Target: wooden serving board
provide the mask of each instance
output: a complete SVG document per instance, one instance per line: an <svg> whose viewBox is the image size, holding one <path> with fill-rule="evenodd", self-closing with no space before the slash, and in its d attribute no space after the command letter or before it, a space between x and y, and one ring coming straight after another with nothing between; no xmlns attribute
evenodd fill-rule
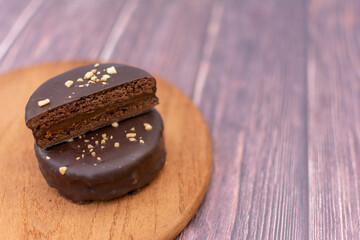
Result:
<svg viewBox="0 0 360 240"><path fill-rule="evenodd" d="M165 141L167 152L167 162L163 169L153 182L136 195L130 195L114 200L106 202L94 202L82 205L75 204L61 197L56 190L49 187L40 173L33 149L33 138L30 130L26 128L24 118L24 111L26 103L32 92L43 82L49 78L72 68L87 64L89 62L65 62L38 65L11 72L0 76L0 133L0 200L0 239L171 239L177 236L194 215L204 196L210 179L212 167L212 152L211 139L206 123L198 110L186 96L173 86L165 81L158 78L158 95L161 103L157 108L163 117L165 128Z"/></svg>

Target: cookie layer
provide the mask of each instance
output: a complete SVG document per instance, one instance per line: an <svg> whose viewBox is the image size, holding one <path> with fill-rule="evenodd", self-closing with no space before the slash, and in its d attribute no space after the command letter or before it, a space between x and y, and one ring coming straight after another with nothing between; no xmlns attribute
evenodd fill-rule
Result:
<svg viewBox="0 0 360 240"><path fill-rule="evenodd" d="M75 202L84 202L92 200L108 200L119 197L129 192L140 188L148 184L157 174L163 166L165 162L165 150L163 136L163 125L161 117L155 109L150 112L97 130L75 139L71 142L62 143L44 150L35 144L35 151L39 164L40 169L49 186L56 188L65 197Z"/></svg>
<svg viewBox="0 0 360 240"><path fill-rule="evenodd" d="M68 139L105 126L113 122L118 121L144 113L151 110L158 103L158 99L155 95L156 91L156 82L155 78L145 71L137 68L121 64L107 63L108 64L88 65L74 69L57 76L43 83L33 94L30 98L27 104L25 117L26 125L32 130L36 142L39 147L45 148L61 142Z"/></svg>

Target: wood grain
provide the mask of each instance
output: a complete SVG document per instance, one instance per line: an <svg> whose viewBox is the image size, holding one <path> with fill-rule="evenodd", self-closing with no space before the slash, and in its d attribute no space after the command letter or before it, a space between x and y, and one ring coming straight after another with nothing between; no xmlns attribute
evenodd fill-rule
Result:
<svg viewBox="0 0 360 240"><path fill-rule="evenodd" d="M301 1L226 1L219 32L210 61L210 66L200 102L200 106L211 127L214 141L214 172L209 189L202 206L189 225L181 235L180 239L306 239L308 235L308 213L306 119L306 81L305 10Z"/></svg>
<svg viewBox="0 0 360 240"><path fill-rule="evenodd" d="M107 38L110 32L124 1L112 1L108 0L102 1L93 0L85 1L78 1L67 0L63 1L45 1L34 17L30 21L11 47L1 63L0 70L3 72L10 69L39 62L60 60L73 59L96 59L100 53Z"/></svg>
<svg viewBox="0 0 360 240"><path fill-rule="evenodd" d="M55 190L48 187L39 170L33 148L33 139L30 131L26 127L24 121L24 109L28 98L35 89L46 79L76 66L86 64L83 62L67 62L40 65L19 70L0 76L2 87L0 91L0 102L8 102L0 111L1 116L7 116L0 119L0 130L7 134L0 136L0 204L0 239L150 239L172 239L182 230L195 213L206 191L210 179L212 164L212 149L210 135L206 124L201 114L188 98L173 86L158 77L158 97L163 100L158 109L164 120L165 130L164 134L167 153L167 162L157 178L137 195L124 197L116 200L105 202L97 202L81 205L75 204L61 197Z"/></svg>
<svg viewBox="0 0 360 240"><path fill-rule="evenodd" d="M308 30L309 34L308 47L308 74L309 115L308 119L309 125L309 198L310 202L309 217L309 233L310 239L359 239L360 235L360 168L360 113L359 109L360 95L359 75L360 71L360 49L358 39L360 35L360 3L356 1L324 1L312 0L309 4Z"/></svg>

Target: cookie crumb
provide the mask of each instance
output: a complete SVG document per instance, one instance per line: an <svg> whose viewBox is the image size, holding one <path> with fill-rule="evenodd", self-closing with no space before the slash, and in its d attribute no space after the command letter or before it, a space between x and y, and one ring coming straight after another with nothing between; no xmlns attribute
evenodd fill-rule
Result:
<svg viewBox="0 0 360 240"><path fill-rule="evenodd" d="M59 168L59 172L63 175L66 173L67 169L67 168L68 167L64 166Z"/></svg>
<svg viewBox="0 0 360 240"><path fill-rule="evenodd" d="M71 80L69 80L65 82L65 86L69 88L70 87L72 86L74 82Z"/></svg>
<svg viewBox="0 0 360 240"><path fill-rule="evenodd" d="M112 127L118 127L119 126L118 122L114 122L110 125L112 125Z"/></svg>
<svg viewBox="0 0 360 240"><path fill-rule="evenodd" d="M52 159L48 156L46 156L46 160L49 160Z"/></svg>
<svg viewBox="0 0 360 240"><path fill-rule="evenodd" d="M38 105L41 107L46 105L50 103L50 100L49 99L46 99L38 101Z"/></svg>
<svg viewBox="0 0 360 240"><path fill-rule="evenodd" d="M108 67L106 71L108 72L106 73L112 74L116 74L117 72L114 66L113 66L109 68Z"/></svg>
<svg viewBox="0 0 360 240"><path fill-rule="evenodd" d="M114 144L114 148L115 146L116 148L120 146L119 142L115 142Z"/></svg>
<svg viewBox="0 0 360 240"><path fill-rule="evenodd" d="M84 79L91 79L92 76L93 78L94 74L94 73L90 71L85 74Z"/></svg>
<svg viewBox="0 0 360 240"><path fill-rule="evenodd" d="M144 123L143 126L144 124L145 130L150 131L148 130L152 130L152 126L148 123Z"/></svg>
<svg viewBox="0 0 360 240"><path fill-rule="evenodd" d="M126 136L128 138L132 138L136 137L136 133L127 133Z"/></svg>

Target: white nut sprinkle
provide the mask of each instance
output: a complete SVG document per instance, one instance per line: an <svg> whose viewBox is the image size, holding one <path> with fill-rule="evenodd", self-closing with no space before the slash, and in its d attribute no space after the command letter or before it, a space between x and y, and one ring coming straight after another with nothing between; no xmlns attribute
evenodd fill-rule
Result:
<svg viewBox="0 0 360 240"><path fill-rule="evenodd" d="M71 80L69 80L65 82L65 86L69 88L70 87L72 86L74 82Z"/></svg>
<svg viewBox="0 0 360 240"><path fill-rule="evenodd" d="M110 75L106 74L105 73L102 77L102 78L109 79L110 77Z"/></svg>
<svg viewBox="0 0 360 240"><path fill-rule="evenodd" d="M129 130L131 131L135 131L135 127L133 127Z"/></svg>
<svg viewBox="0 0 360 240"><path fill-rule="evenodd" d="M67 140L65 141L67 142L71 142L75 139L71 138Z"/></svg>
<svg viewBox="0 0 360 240"><path fill-rule="evenodd" d="M50 103L50 100L49 99L46 99L38 101L38 105L41 107L46 105Z"/></svg>
<svg viewBox="0 0 360 240"><path fill-rule="evenodd" d="M105 132L103 135L102 133L102 138L105 139L107 138L107 134Z"/></svg>
<svg viewBox="0 0 360 240"><path fill-rule="evenodd" d="M90 141L91 140L85 139L84 138L84 142L86 142L86 143Z"/></svg>
<svg viewBox="0 0 360 240"><path fill-rule="evenodd" d="M83 82L83 79L82 78L78 78L77 81L78 82Z"/></svg>
<svg viewBox="0 0 360 240"><path fill-rule="evenodd" d="M94 67L99 67L99 63L95 63L97 64L94 64Z"/></svg>
<svg viewBox="0 0 360 240"><path fill-rule="evenodd" d="M59 172L63 175L66 173L67 169L67 168L68 167L64 166L59 168Z"/></svg>
<svg viewBox="0 0 360 240"><path fill-rule="evenodd" d="M119 126L118 122L114 122L110 125L112 125L112 127L118 127Z"/></svg>
<svg viewBox="0 0 360 240"><path fill-rule="evenodd" d="M94 148L94 146L90 144L88 146L89 149Z"/></svg>
<svg viewBox="0 0 360 240"><path fill-rule="evenodd" d="M93 148L92 148L89 150L90 154L93 150Z"/></svg>
<svg viewBox="0 0 360 240"><path fill-rule="evenodd" d="M132 138L136 137L136 133L127 133L126 136L128 138Z"/></svg>
<svg viewBox="0 0 360 240"><path fill-rule="evenodd" d="M46 156L46 160L49 160L52 159L48 156Z"/></svg>
<svg viewBox="0 0 360 240"><path fill-rule="evenodd" d="M95 81L97 78L98 77L95 76L91 77L91 80Z"/></svg>
<svg viewBox="0 0 360 240"><path fill-rule="evenodd" d="M152 126L148 123L144 123L143 126L144 124L145 130L150 131L148 130L152 130Z"/></svg>
<svg viewBox="0 0 360 240"><path fill-rule="evenodd" d="M101 78L102 83L103 82L106 82L107 80L107 78Z"/></svg>
<svg viewBox="0 0 360 240"><path fill-rule="evenodd" d="M98 75L102 73L99 71L96 73Z"/></svg>
<svg viewBox="0 0 360 240"><path fill-rule="evenodd" d="M101 144L105 144L106 142L103 138L101 141Z"/></svg>
<svg viewBox="0 0 360 240"><path fill-rule="evenodd" d="M131 142L137 141L136 138L130 137L129 140Z"/></svg>
<svg viewBox="0 0 360 240"><path fill-rule="evenodd" d="M81 157L84 158L84 154L82 154Z"/></svg>
<svg viewBox="0 0 360 240"><path fill-rule="evenodd" d="M101 149L105 148L105 146L101 146Z"/></svg>
<svg viewBox="0 0 360 240"><path fill-rule="evenodd" d="M91 155L94 156L97 154L94 152L92 152Z"/></svg>
<svg viewBox="0 0 360 240"><path fill-rule="evenodd" d="M107 68L107 73L112 74L116 74L117 72L114 66L113 66L109 68Z"/></svg>
<svg viewBox="0 0 360 240"><path fill-rule="evenodd" d="M80 157L76 157L76 160L80 160Z"/></svg>
<svg viewBox="0 0 360 240"><path fill-rule="evenodd" d="M96 140L95 143L97 146L99 143L99 141Z"/></svg>
<svg viewBox="0 0 360 240"><path fill-rule="evenodd" d="M97 157L97 160L100 161L101 159L101 157Z"/></svg>
<svg viewBox="0 0 360 240"><path fill-rule="evenodd" d="M84 87L84 85L80 85L77 87L81 87L80 88Z"/></svg>
<svg viewBox="0 0 360 240"><path fill-rule="evenodd" d="M120 146L119 142L115 142L114 144L114 148L115 146L116 148Z"/></svg>
<svg viewBox="0 0 360 240"><path fill-rule="evenodd" d="M144 140L140 139L139 142L142 144L144 144Z"/></svg>
<svg viewBox="0 0 360 240"><path fill-rule="evenodd" d="M113 139L113 136L111 134L110 139Z"/></svg>
<svg viewBox="0 0 360 240"><path fill-rule="evenodd" d="M107 83L106 82L102 82L103 85L107 85Z"/></svg>
<svg viewBox="0 0 360 240"><path fill-rule="evenodd" d="M94 76L94 73L90 71L91 72L87 72L84 77L84 79L89 79Z"/></svg>

